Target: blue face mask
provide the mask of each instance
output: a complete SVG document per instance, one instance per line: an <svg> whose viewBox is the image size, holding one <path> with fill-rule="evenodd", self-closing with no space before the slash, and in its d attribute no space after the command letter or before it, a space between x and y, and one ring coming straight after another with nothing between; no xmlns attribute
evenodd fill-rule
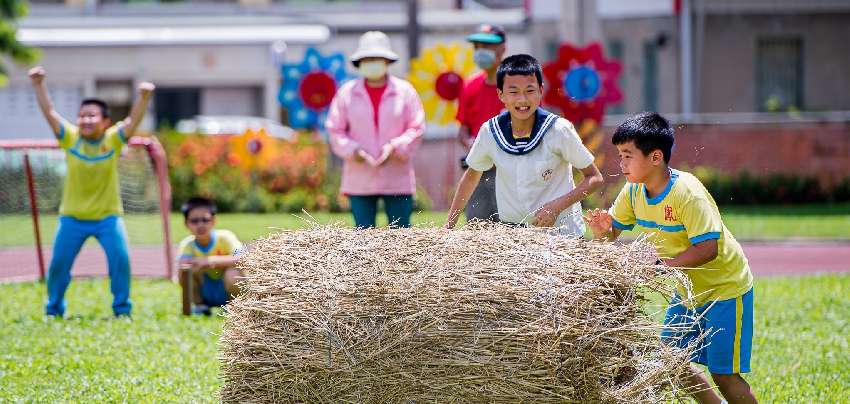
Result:
<svg viewBox="0 0 850 404"><path fill-rule="evenodd" d="M481 69L486 70L490 68L494 65L496 58L496 52L490 49L480 48L474 51L473 56L473 60L476 65Z"/></svg>

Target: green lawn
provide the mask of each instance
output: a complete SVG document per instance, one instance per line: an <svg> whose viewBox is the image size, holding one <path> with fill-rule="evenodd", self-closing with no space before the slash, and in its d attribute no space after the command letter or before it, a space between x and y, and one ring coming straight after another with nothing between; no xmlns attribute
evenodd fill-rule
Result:
<svg viewBox="0 0 850 404"><path fill-rule="evenodd" d="M298 215L289 213L271 214L257 214L237 213L217 215L217 227L233 230L242 240L251 240L264 236L278 228L292 229L305 226L309 220L325 223L343 222L353 226L353 219L350 213L335 213L318 212L310 214L312 219L303 213ZM128 234L131 244L142 245L158 244L162 242L162 226L160 216L155 214L124 215ZM0 247L32 245L34 241L31 217L22 215L0 215L0 228L9 230L0 233ZM40 220L42 231L42 243L51 244L58 222L55 215L41 215ZM432 223L441 224L445 222L446 212L415 212L411 220L415 224L427 225ZM172 213L170 217L174 243L178 242L189 234L184 225L182 214ZM386 216L382 214L378 216L378 225L386 225Z"/></svg>
<svg viewBox="0 0 850 404"><path fill-rule="evenodd" d="M726 225L737 238L743 240L831 239L850 240L850 204L786 207L722 207L721 211ZM244 240L250 240L266 235L274 228L296 228L305 224L304 220L292 214L219 214L217 226L231 230ZM0 233L0 247L32 245L34 241L30 217L21 215L0 215L0 228L7 230ZM131 244L146 245L161 243L161 227L159 215L127 215L125 218ZM416 224L444 223L447 212L416 212L411 221ZM57 222L55 215L41 216L43 242L51 245ZM313 217L319 222L324 223L340 221L354 225L350 213L314 213ZM185 228L180 214L171 214L171 225L175 243L188 234ZM385 224L386 218L382 213L379 217L379 224Z"/></svg>
<svg viewBox="0 0 850 404"><path fill-rule="evenodd" d="M0 402L19 401L54 402L198 402L215 401L220 382L217 378L217 336L222 323L220 318L186 318L179 316L178 286L164 280L136 280L133 287L134 317L132 321L111 319L107 280L75 280L69 291L69 318L65 320L45 320L41 313L45 291L42 284L32 283L0 285ZM817 276L757 279L755 300L756 328L753 356L753 373L747 376L762 402L840 402L850 397L850 354L847 331L850 326L850 301L845 296L850 287L850 275Z"/></svg>

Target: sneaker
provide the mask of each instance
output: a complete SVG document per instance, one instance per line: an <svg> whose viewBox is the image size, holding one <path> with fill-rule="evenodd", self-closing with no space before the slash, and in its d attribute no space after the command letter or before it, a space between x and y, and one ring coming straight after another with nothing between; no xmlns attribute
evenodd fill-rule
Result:
<svg viewBox="0 0 850 404"><path fill-rule="evenodd" d="M210 307L206 305L202 304L197 304L193 306L192 312L194 315L198 315L211 316L212 312Z"/></svg>

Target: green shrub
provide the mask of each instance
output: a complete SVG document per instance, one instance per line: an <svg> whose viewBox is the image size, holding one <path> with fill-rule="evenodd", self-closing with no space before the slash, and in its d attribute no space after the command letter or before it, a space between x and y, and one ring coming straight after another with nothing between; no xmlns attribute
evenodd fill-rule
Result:
<svg viewBox="0 0 850 404"><path fill-rule="evenodd" d="M839 185L832 188L824 188L815 176L779 173L757 176L747 171L731 174L707 167L697 167L691 171L704 184L718 204L750 205L793 204L834 202L850 201L850 177L845 178Z"/></svg>

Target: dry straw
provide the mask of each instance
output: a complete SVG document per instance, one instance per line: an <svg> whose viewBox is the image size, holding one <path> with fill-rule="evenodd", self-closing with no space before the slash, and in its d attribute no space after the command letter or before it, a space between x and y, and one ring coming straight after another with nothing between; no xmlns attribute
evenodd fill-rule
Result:
<svg viewBox="0 0 850 404"><path fill-rule="evenodd" d="M689 352L666 347L659 339L660 323L644 310L646 292L672 293L671 281L684 281L677 271L658 273L652 248L644 239L625 245L554 236L538 230L492 225L473 225L454 231L436 228L354 230L337 225L315 225L307 230L283 231L256 242L238 264L245 273L244 293L228 305L220 346L223 402L656 402L680 398L684 390L676 387L677 376L687 368Z"/></svg>

